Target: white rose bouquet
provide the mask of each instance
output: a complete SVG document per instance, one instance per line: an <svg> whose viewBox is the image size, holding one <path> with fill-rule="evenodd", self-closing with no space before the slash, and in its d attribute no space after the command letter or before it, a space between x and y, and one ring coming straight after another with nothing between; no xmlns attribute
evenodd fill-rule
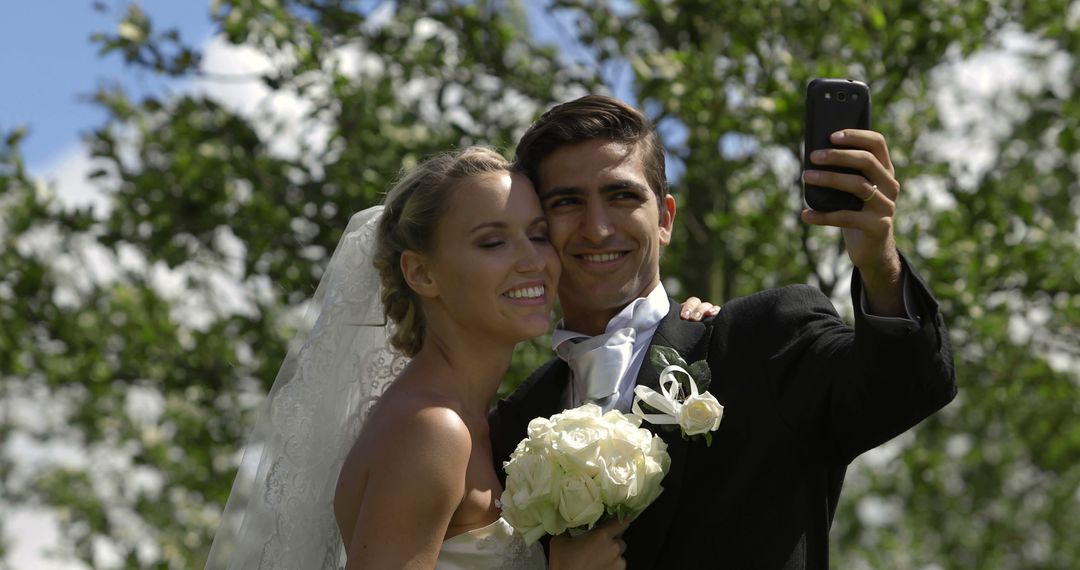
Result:
<svg viewBox="0 0 1080 570"><path fill-rule="evenodd" d="M504 466L508 478L501 500L504 518L531 544L546 534L555 535L571 530L586 530L609 518L634 518L655 500L662 491L661 482L671 465L666 443L646 429L640 427L641 419L614 410L604 413L595 404L586 404L546 418L536 418L529 423L527 437L521 441Z"/></svg>

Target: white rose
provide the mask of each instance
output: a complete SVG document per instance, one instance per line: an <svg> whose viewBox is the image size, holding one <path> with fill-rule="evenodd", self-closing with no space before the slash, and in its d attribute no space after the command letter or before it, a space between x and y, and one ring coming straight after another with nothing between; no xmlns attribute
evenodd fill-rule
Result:
<svg viewBox="0 0 1080 570"><path fill-rule="evenodd" d="M590 404L582 407L589 406L596 409L597 413L572 413L580 409L570 410L553 418L553 431L550 438L551 448L563 469L569 474L585 474L590 477L595 476L599 469L599 465L597 461L599 442L610 436L611 428L599 415L599 408Z"/></svg>
<svg viewBox="0 0 1080 570"><path fill-rule="evenodd" d="M545 452L524 454L504 464L504 468L507 473L506 487L501 498L503 513L512 526L519 530L530 544L545 534L557 534L564 531L565 527L559 525L556 508L559 474L554 458Z"/></svg>
<svg viewBox="0 0 1080 570"><path fill-rule="evenodd" d="M530 440L527 438L518 442L517 446L510 456L511 461L529 452L529 444ZM505 462L504 465L505 468Z"/></svg>
<svg viewBox="0 0 1080 570"><path fill-rule="evenodd" d="M502 516L523 536L526 542L530 545L546 534L557 534L565 531L565 526L559 526L560 519L553 501L535 501L527 508L517 504L514 499L515 495L521 496L515 484L509 479L501 500Z"/></svg>
<svg viewBox="0 0 1080 570"><path fill-rule="evenodd" d="M636 494L628 497L624 503L625 508L635 515L653 503L663 490L661 483L670 465L670 458L665 451L659 461L646 455L639 465L637 476L639 488Z"/></svg>
<svg viewBox="0 0 1080 570"><path fill-rule="evenodd" d="M597 405L593 403L587 403L575 408L567 409L560 413L553 416L551 420L554 423L561 419L600 418L603 414L602 409Z"/></svg>
<svg viewBox="0 0 1080 570"><path fill-rule="evenodd" d="M611 429L613 438L629 442L639 449L646 452L653 446L652 441L654 437L653 433L647 429L638 427L631 423L618 423L613 425Z"/></svg>
<svg viewBox="0 0 1080 570"><path fill-rule="evenodd" d="M658 436L653 436L649 446L645 451L647 457L658 465L665 474L670 466L670 456L667 451L667 443Z"/></svg>
<svg viewBox="0 0 1080 570"><path fill-rule="evenodd" d="M559 474L554 463L554 458L545 453L523 455L505 464L505 470L507 474L507 489L514 487L514 503L526 508L534 502L540 500L553 500Z"/></svg>
<svg viewBox="0 0 1080 570"><path fill-rule="evenodd" d="M696 396L690 396L682 404L678 412L678 421L683 433L689 436L707 433L716 430L719 426L723 412L723 407L712 394L705 392Z"/></svg>
<svg viewBox="0 0 1080 570"><path fill-rule="evenodd" d="M550 434L552 430L552 422L546 418L540 417L532 420L528 423L527 433L529 438L541 438Z"/></svg>
<svg viewBox="0 0 1080 570"><path fill-rule="evenodd" d="M505 518L517 532L524 536L527 543L533 543L545 534L545 529L537 509L522 509L513 501L513 495L515 491L511 489L512 485L508 482L507 486L500 500L503 518Z"/></svg>
<svg viewBox="0 0 1080 570"><path fill-rule="evenodd" d="M635 415L627 415L618 410L613 409L603 414L603 419L613 426L618 427L624 426L631 428L636 428L640 426L643 419Z"/></svg>
<svg viewBox="0 0 1080 570"><path fill-rule="evenodd" d="M604 504L609 507L615 507L640 494L641 486L644 481L646 456L642 450L628 441L617 439L602 442L599 460L600 470L595 479L599 486Z"/></svg>
<svg viewBox="0 0 1080 570"><path fill-rule="evenodd" d="M600 495L600 491L596 484L591 477L583 474L565 476L560 482L558 510L568 528L572 528L584 526L591 528L605 511Z"/></svg>

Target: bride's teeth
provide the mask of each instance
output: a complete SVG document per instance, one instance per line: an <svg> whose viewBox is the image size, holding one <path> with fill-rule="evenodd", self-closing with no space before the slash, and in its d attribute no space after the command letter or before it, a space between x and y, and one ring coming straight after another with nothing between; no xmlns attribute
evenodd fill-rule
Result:
<svg viewBox="0 0 1080 570"><path fill-rule="evenodd" d="M544 286L534 286L525 288L512 290L507 293L507 296L514 299L521 298L537 298L543 296L545 290Z"/></svg>
<svg viewBox="0 0 1080 570"><path fill-rule="evenodd" d="M605 262L614 260L621 256L617 253L605 253L603 254L587 254L583 256L587 261L594 262Z"/></svg>

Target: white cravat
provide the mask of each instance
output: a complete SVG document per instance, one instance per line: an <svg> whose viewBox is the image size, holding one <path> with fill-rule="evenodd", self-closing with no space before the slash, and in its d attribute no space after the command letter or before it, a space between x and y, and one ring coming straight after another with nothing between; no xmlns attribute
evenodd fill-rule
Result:
<svg viewBox="0 0 1080 570"><path fill-rule="evenodd" d="M560 322L553 336L556 354L570 365L570 381L563 402L572 407L588 402L598 403L604 410L629 408L629 404L623 401L627 395L632 395L633 385L652 337L661 321L667 314L671 304L662 285L658 285L645 297L638 298L609 321L604 334L593 337L565 329Z"/></svg>
<svg viewBox="0 0 1080 570"><path fill-rule="evenodd" d="M573 374L572 383L573 394L577 404L587 401L600 402L616 394L622 377L626 374L632 358L636 331L628 327L592 337L577 337L561 344L557 349L558 355L569 363Z"/></svg>

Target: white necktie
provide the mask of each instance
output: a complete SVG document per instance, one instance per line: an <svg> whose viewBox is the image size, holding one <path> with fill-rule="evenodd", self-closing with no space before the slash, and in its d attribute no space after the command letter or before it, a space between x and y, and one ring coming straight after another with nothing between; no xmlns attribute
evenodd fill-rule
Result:
<svg viewBox="0 0 1080 570"><path fill-rule="evenodd" d="M595 402L603 405L611 397L617 395L620 380L627 372L631 364L636 333L634 329L628 327L593 337L579 337L560 344L557 350L560 357L567 361L573 373L573 396L575 406L587 402Z"/></svg>

